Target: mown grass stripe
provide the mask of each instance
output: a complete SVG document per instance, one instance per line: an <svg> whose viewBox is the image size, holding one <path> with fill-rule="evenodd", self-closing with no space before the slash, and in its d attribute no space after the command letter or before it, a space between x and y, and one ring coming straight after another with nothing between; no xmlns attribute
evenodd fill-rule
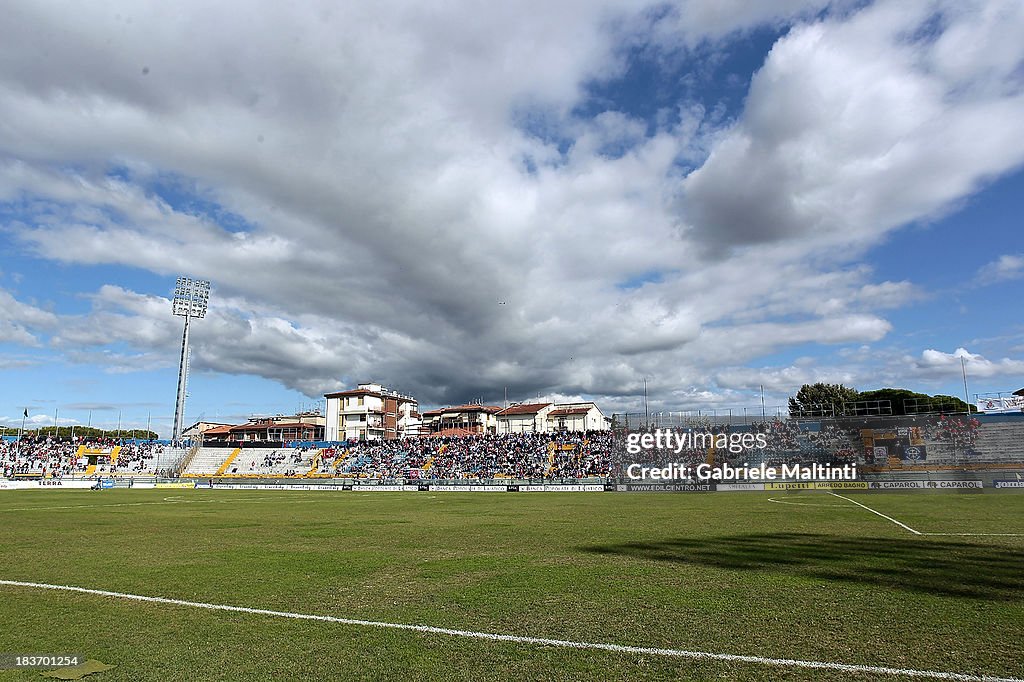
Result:
<svg viewBox="0 0 1024 682"><path fill-rule="evenodd" d="M462 630L423 625L382 622L323 615L297 613L247 607L199 602L118 592L73 586L0 579L0 585L87 594L143 602L158 603L220 611L224 611L302 620L328 622L348 625L410 631L439 635L523 644L635 654L727 662L738 662L770 666L825 670L854 673L869 673L904 677L949 680L959 682L1024 682L1019 678L912 669L818 661L812 661L696 651L553 639Z"/></svg>

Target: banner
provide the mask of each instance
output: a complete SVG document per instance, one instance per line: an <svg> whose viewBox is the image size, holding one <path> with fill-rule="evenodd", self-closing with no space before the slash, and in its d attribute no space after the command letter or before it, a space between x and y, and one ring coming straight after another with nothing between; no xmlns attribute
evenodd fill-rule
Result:
<svg viewBox="0 0 1024 682"><path fill-rule="evenodd" d="M507 492L509 486L503 485L435 485L431 484L428 491L435 492Z"/></svg>
<svg viewBox="0 0 1024 682"><path fill-rule="evenodd" d="M712 483L705 483L701 484L695 483L674 483L656 484L634 483L632 484L620 484L615 487L618 492L713 492L716 488L716 484Z"/></svg>
<svg viewBox="0 0 1024 682"><path fill-rule="evenodd" d="M355 492L368 492L372 491L379 492L419 492L419 486L415 485L371 485L354 485L352 489Z"/></svg>
<svg viewBox="0 0 1024 682"><path fill-rule="evenodd" d="M1011 395L992 398L979 398L976 406L980 412L990 413L1013 412L1021 412L1024 408L1024 396Z"/></svg>
<svg viewBox="0 0 1024 682"><path fill-rule="evenodd" d="M154 487L160 489L191 489L196 487L195 482L157 482Z"/></svg>
<svg viewBox="0 0 1024 682"><path fill-rule="evenodd" d="M10 480L0 479L0 490L35 489L84 489L91 488L94 483L93 481L79 480L43 479L14 481Z"/></svg>
<svg viewBox="0 0 1024 682"><path fill-rule="evenodd" d="M286 484L232 483L216 483L212 489L264 490L292 490L315 491L334 491L351 490L351 486L334 485L324 484L298 484L290 485ZM205 484L197 487L204 488L209 488Z"/></svg>
<svg viewBox="0 0 1024 682"><path fill-rule="evenodd" d="M901 458L904 462L913 463L921 462L927 459L926 449L926 445L904 445Z"/></svg>
<svg viewBox="0 0 1024 682"><path fill-rule="evenodd" d="M717 492L753 491L765 491L765 483L720 483L717 486Z"/></svg>
<svg viewBox="0 0 1024 682"><path fill-rule="evenodd" d="M975 480L931 480L927 481L917 480L911 481L873 481L868 484L869 489L926 489L930 490L945 489L974 489L983 488L983 481Z"/></svg>
<svg viewBox="0 0 1024 682"><path fill-rule="evenodd" d="M790 490L827 490L850 489L868 489L869 485L867 481L810 481L808 482L768 482L764 484L764 489L769 491Z"/></svg>
<svg viewBox="0 0 1024 682"><path fill-rule="evenodd" d="M519 492L604 492L606 487L602 484L548 484L546 485L523 485L519 486Z"/></svg>
<svg viewBox="0 0 1024 682"><path fill-rule="evenodd" d="M1024 481L1016 480L998 480L994 481L994 488L1009 488L1024 489Z"/></svg>

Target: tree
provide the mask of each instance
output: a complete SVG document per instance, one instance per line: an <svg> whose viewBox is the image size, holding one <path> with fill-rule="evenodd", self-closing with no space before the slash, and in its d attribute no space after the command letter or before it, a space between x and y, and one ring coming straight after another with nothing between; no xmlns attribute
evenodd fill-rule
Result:
<svg viewBox="0 0 1024 682"><path fill-rule="evenodd" d="M907 408L910 407L910 413L926 411L923 407L929 404L930 396L905 389L887 388L861 392L860 399L862 405L858 406L864 416L876 415L880 414L885 415L889 414L899 416L907 414ZM911 407L916 404L923 408L915 410ZM881 403L881 405L867 405L863 403Z"/></svg>
<svg viewBox="0 0 1024 682"><path fill-rule="evenodd" d="M977 412L976 406L966 404L962 399L946 395L937 395L933 396L905 389L884 388L876 390L861 392L859 399L858 413L865 416L873 414L891 414L895 416L911 414ZM890 412L865 404L876 401L888 403Z"/></svg>
<svg viewBox="0 0 1024 682"><path fill-rule="evenodd" d="M860 395L856 389L839 384L828 384L820 383L806 384L801 387L795 396L789 398L789 411L791 416L831 416L843 413L843 405L858 401Z"/></svg>
<svg viewBox="0 0 1024 682"><path fill-rule="evenodd" d="M955 413L966 412L977 412L978 410L976 405L966 403L958 397L940 394L930 397L932 411L937 412Z"/></svg>
<svg viewBox="0 0 1024 682"><path fill-rule="evenodd" d="M73 428L69 426L52 427L54 426L43 427L33 430L28 429L24 432L25 438L38 437L51 437L55 436L60 439L69 439L73 433L75 437L87 439L129 439L134 438L138 440L155 440L160 437L156 432L140 429L105 430L94 427L83 427L77 425ZM17 433L17 429L8 429L8 433L12 432Z"/></svg>

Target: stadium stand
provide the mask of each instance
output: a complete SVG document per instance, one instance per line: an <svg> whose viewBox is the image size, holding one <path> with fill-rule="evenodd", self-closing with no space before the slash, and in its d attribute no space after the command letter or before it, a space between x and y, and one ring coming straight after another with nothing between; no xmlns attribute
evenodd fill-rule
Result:
<svg viewBox="0 0 1024 682"><path fill-rule="evenodd" d="M978 454L978 461L985 463L1021 462L1024 458L1024 440L1021 436L1021 427L1014 423L989 423L979 430L974 446Z"/></svg>
<svg viewBox="0 0 1024 682"><path fill-rule="evenodd" d="M347 447L286 449L250 448L234 451L223 448L202 448L189 463L184 475L195 477L217 476L234 477L327 477L386 479L411 478L441 480L515 478L520 479L549 478L584 478L605 477L609 474L614 434L606 431L586 434L517 434L419 438L355 443Z"/></svg>
<svg viewBox="0 0 1024 682"><path fill-rule="evenodd" d="M30 477L59 478L70 476L110 475L114 476L155 475L170 475L184 456L185 450L153 442L130 442L123 444L109 440L57 440L50 438L23 439L20 443L9 441L0 441L0 473L6 478L21 476Z"/></svg>
<svg viewBox="0 0 1024 682"><path fill-rule="evenodd" d="M0 473L5 477L177 476L199 478L316 478L449 481L492 480L587 480L619 477L628 463L722 464L780 466L784 464L858 464L864 474L912 473L933 471L1021 469L1024 464L1024 418L993 420L971 415L916 415L907 417L829 418L810 420L771 420L740 425L698 424L689 431L731 435L739 433L763 434L767 447L736 452L712 446L691 447L680 451L648 449L626 455L623 430L545 434L529 433L423 437L392 440L270 448L196 447L189 451L153 442L23 440L21 444L0 441Z"/></svg>
<svg viewBox="0 0 1024 682"><path fill-rule="evenodd" d="M186 469L184 473L191 476L208 476L215 475L234 451L223 448L199 448L188 462Z"/></svg>

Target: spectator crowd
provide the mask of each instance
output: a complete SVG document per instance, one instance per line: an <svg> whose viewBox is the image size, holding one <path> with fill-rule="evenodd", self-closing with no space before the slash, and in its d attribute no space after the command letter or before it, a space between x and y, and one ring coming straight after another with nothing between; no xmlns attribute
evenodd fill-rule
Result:
<svg viewBox="0 0 1024 682"><path fill-rule="evenodd" d="M152 462L165 450L162 444L150 442L132 442L122 445L112 439L57 439L50 436L25 437L19 441L0 440L0 477L11 478L19 475L58 478L69 476L82 476L88 471L91 459L96 466L94 474L119 474L152 473ZM78 453L82 446L91 453L80 457ZM111 461L114 449L119 447L117 460ZM104 454L95 454L96 450Z"/></svg>
<svg viewBox="0 0 1024 682"><path fill-rule="evenodd" d="M583 433L536 434L532 433L404 439L358 443L348 448L334 448L323 451L319 467L319 472L381 479L417 478L438 480L511 478L518 479L578 479L608 476L613 458L615 435L610 430Z"/></svg>

